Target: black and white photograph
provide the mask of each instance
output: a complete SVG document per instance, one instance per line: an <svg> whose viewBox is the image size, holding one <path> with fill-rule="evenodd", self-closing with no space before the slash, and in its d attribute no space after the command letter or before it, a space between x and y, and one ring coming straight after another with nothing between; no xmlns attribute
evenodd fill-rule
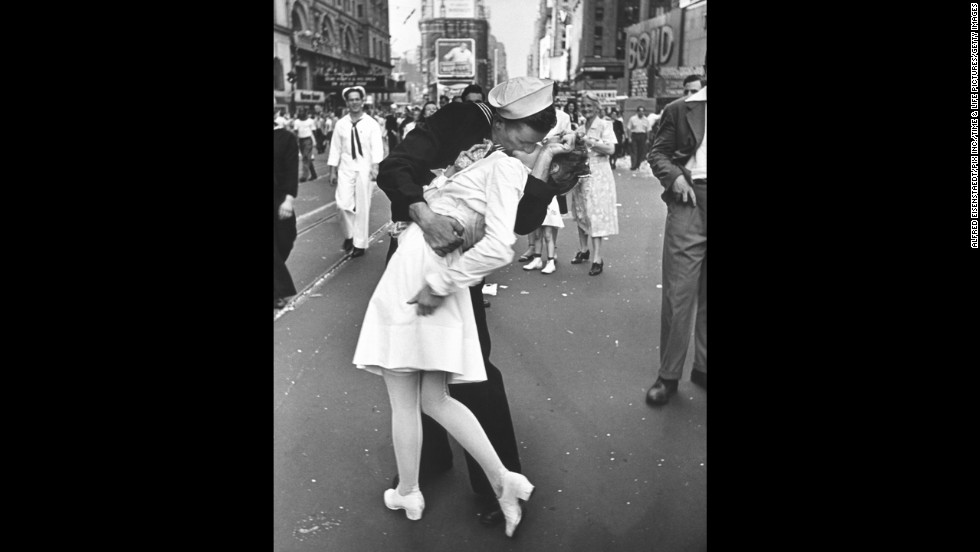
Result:
<svg viewBox="0 0 980 552"><path fill-rule="evenodd" d="M274 0L274 548L275 552L338 551L707 551L707 373L707 186L708 0Z"/></svg>

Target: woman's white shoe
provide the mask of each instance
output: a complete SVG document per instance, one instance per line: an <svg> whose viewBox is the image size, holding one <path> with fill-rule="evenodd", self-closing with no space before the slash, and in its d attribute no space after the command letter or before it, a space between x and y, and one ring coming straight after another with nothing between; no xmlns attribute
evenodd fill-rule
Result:
<svg viewBox="0 0 980 552"><path fill-rule="evenodd" d="M392 510L404 509L406 512L406 517L410 520L420 520L425 506L424 499L420 491L414 491L407 495L403 496L398 493L396 489L387 489L384 494L384 500L386 507Z"/></svg>
<svg viewBox="0 0 980 552"><path fill-rule="evenodd" d="M550 258L545 266L541 271L542 274L550 274L556 271L555 258Z"/></svg>
<svg viewBox="0 0 980 552"><path fill-rule="evenodd" d="M512 537L522 517L522 511L519 500L529 500L535 487L522 474L507 471L502 478L502 492L498 501L505 518L505 532L508 537Z"/></svg>
<svg viewBox="0 0 980 552"><path fill-rule="evenodd" d="M523 270L529 271L530 270L534 270L541 269L544 265L544 264L540 256L532 258L534 259L527 265L523 266Z"/></svg>

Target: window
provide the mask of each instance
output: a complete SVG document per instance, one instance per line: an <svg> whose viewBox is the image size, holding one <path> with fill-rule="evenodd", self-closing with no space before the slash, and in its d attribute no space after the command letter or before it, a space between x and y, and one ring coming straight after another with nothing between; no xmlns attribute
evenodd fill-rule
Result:
<svg viewBox="0 0 980 552"><path fill-rule="evenodd" d="M363 4L358 3L360 4L357 5L357 10L358 18L363 18L364 16L364 11Z"/></svg>
<svg viewBox="0 0 980 552"><path fill-rule="evenodd" d="M604 18L604 5L599 4L595 8L595 20L598 21L602 21Z"/></svg>
<svg viewBox="0 0 980 552"><path fill-rule="evenodd" d="M274 58L274 90L285 90L285 87L283 77L283 69L280 58Z"/></svg>
<svg viewBox="0 0 980 552"><path fill-rule="evenodd" d="M594 30L594 56L602 56L603 27L602 26L596 26Z"/></svg>
<svg viewBox="0 0 980 552"><path fill-rule="evenodd" d="M312 88L307 81L307 66L297 66L296 69L297 78L296 85L297 88L308 89Z"/></svg>
<svg viewBox="0 0 980 552"><path fill-rule="evenodd" d="M299 31L303 30L302 22L300 14L298 7L294 7L291 17L292 27L292 31Z"/></svg>

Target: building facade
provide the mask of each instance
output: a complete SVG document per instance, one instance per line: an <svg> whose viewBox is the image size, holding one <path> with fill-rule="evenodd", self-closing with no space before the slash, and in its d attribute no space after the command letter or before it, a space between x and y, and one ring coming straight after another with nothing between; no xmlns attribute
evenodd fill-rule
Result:
<svg viewBox="0 0 980 552"><path fill-rule="evenodd" d="M668 103L683 96L683 80L690 75L704 75L704 59L707 51L707 0L666 1L649 12L652 16L626 28L627 42L627 52L624 68L628 81L627 88L629 97L654 99L657 113Z"/></svg>
<svg viewBox="0 0 980 552"><path fill-rule="evenodd" d="M339 93L345 84L362 84L368 91L368 103L385 103L388 93L394 91L390 78L390 36L388 32L388 0L274 0L275 60L275 94L277 105L283 100L292 110L303 106L334 109L344 105ZM280 73L286 76L280 83Z"/></svg>
<svg viewBox="0 0 980 552"><path fill-rule="evenodd" d="M499 78L499 64L502 46L494 40L498 67L495 71L493 62L494 54L490 47L490 28L488 19L489 13L482 0L421 0L421 11L419 25L421 35L420 54L420 67L426 76L427 98L435 102L443 94L450 98L457 95L469 84L475 82L486 91L493 85L495 75ZM454 76L443 71L441 65L447 53L443 51L442 44L472 40L472 54L475 65L471 76Z"/></svg>
<svg viewBox="0 0 980 552"><path fill-rule="evenodd" d="M572 21L569 39L569 78L573 91L591 91L599 95L605 104L611 105L615 97L625 93L627 84L625 77L624 62L626 51L626 37L622 29L640 20L640 0L573 0L572 5Z"/></svg>

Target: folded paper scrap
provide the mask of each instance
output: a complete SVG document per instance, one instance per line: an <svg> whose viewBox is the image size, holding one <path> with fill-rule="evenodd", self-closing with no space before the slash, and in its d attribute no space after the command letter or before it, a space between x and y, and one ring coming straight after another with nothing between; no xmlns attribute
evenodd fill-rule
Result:
<svg viewBox="0 0 980 552"><path fill-rule="evenodd" d="M486 284L483 286L482 293L485 295L497 296L497 284Z"/></svg>

